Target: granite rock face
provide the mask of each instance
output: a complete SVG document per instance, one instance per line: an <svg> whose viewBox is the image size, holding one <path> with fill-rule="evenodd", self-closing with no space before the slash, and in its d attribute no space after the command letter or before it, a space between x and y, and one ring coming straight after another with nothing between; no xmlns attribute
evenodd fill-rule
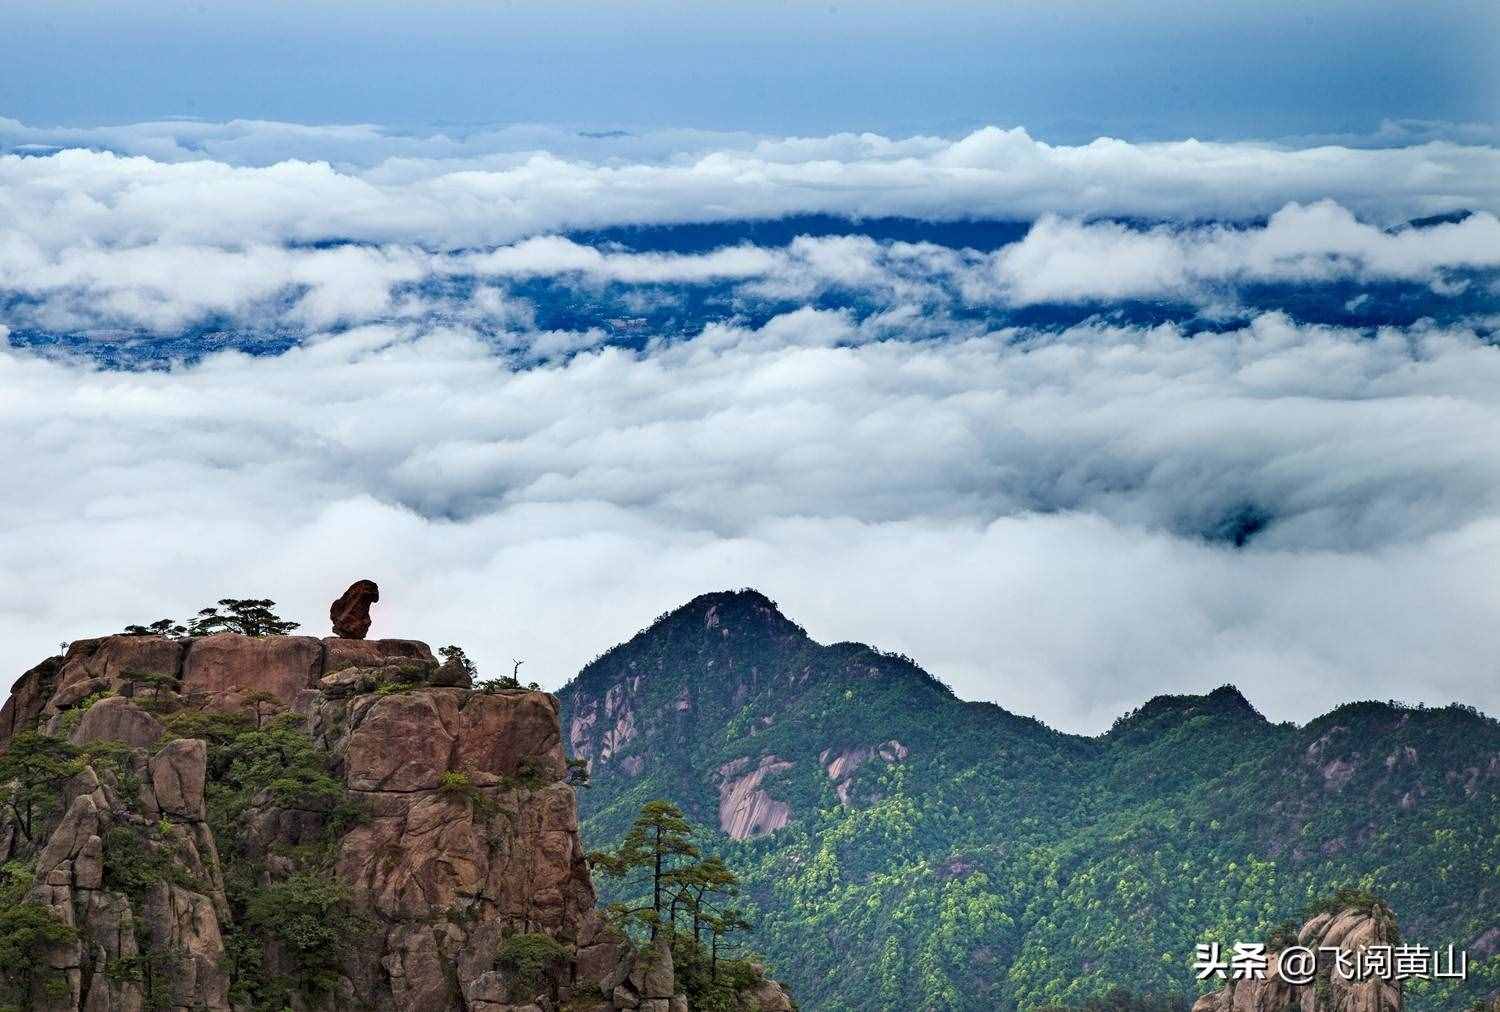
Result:
<svg viewBox="0 0 1500 1012"><path fill-rule="evenodd" d="M138 707L126 698L117 696L102 699L86 710L69 738L74 744L81 745L102 741L118 741L133 747L146 748L158 740L164 731L162 724L154 716Z"/></svg>
<svg viewBox="0 0 1500 1012"><path fill-rule="evenodd" d="M763 780L792 768L792 763L773 755L766 755L752 766L749 757L742 757L719 767L719 817L721 829L733 839L742 840L765 836L787 825L791 818L791 809L789 805L772 797L762 785Z"/></svg>
<svg viewBox="0 0 1500 1012"><path fill-rule="evenodd" d="M222 633L193 640L187 652L182 671L182 693L190 700L209 708L240 709L249 696L258 692L268 692L284 705L293 703L300 692L312 686L322 674L324 647L320 640L306 636L249 637L231 633Z"/></svg>
<svg viewBox="0 0 1500 1012"><path fill-rule="evenodd" d="M9 696L0 709L0 746L16 733L36 726L55 691L58 675L63 665L63 657L54 657L46 660L21 675L13 685Z"/></svg>
<svg viewBox="0 0 1500 1012"><path fill-rule="evenodd" d="M152 758L144 748L130 748L120 769L86 767L61 788L65 809L32 854L13 836L0 858L30 860L35 881L27 900L46 906L79 934L75 941L53 947L47 962L59 972L62 988L33 992L29 1008L43 1010L139 1010L147 1008L196 1009L230 1012L228 967L221 929L228 909L218 855L204 820L203 788L207 753L202 740L179 740ZM169 862L182 871L182 882L157 880L133 888L122 879L114 849L136 840L129 851L136 859ZM119 973L113 968L140 964L150 953L171 955L154 960L155 974L141 975Z"/></svg>

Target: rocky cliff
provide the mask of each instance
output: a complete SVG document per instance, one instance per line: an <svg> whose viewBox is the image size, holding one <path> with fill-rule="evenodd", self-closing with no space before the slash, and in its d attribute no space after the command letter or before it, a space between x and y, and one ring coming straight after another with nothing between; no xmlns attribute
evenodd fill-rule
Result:
<svg viewBox="0 0 1500 1012"><path fill-rule="evenodd" d="M544 692L472 686L466 669L438 663L426 645L413 641L224 634L191 638L128 634L80 641L21 676L1 711L0 859L7 899L34 927L0 948L0 1006L118 1012L151 1009L597 1010L684 1011L688 1002L674 984L670 949L638 951L603 924L580 842L574 789L568 784L557 700ZM756 979L737 997L741 1009L792 1009L779 985Z"/></svg>

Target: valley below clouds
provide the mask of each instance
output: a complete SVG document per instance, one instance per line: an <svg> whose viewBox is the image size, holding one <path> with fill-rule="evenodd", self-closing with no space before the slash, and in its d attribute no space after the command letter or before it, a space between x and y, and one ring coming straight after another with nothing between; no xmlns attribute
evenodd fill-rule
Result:
<svg viewBox="0 0 1500 1012"><path fill-rule="evenodd" d="M356 577L381 583L375 634L459 642L489 671L518 658L549 689L662 612L703 591L754 585L823 641L855 639L912 656L968 699L987 699L1069 731L1095 733L1151 695L1235 684L1271 719L1304 721L1349 698L1468 703L1498 711L1500 528L1500 152L1459 138L1382 146L1102 141L1066 148L994 127L957 138L772 138L688 131L611 138L536 126L438 137L267 123L167 123L58 132L0 120L0 572L0 683L54 651L57 640L190 613L222 596L268 596L317 633L330 599Z"/></svg>

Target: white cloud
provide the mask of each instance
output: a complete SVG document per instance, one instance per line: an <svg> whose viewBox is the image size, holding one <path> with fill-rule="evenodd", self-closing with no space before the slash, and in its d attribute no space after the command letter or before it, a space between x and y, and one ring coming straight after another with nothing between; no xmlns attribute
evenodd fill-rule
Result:
<svg viewBox="0 0 1500 1012"><path fill-rule="evenodd" d="M74 148L46 158L0 156L0 211L8 229L51 251L89 241L113 246L155 242L230 245L342 238L449 248L493 245L551 231L622 224L709 221L815 212L860 216L1032 219L1042 215L1239 218L1271 214L1288 203L1331 199L1379 225L1454 208L1500 211L1500 150L1438 142L1398 149L1284 148L1248 143L1183 142L1139 144L1103 139L1078 147L1047 145L1018 130L986 128L956 141L922 137L899 142L868 135L730 146L655 160L586 160L546 151L506 155L481 166L434 157L339 169L323 161L288 161L249 166L214 160L166 161Z"/></svg>
<svg viewBox="0 0 1500 1012"><path fill-rule="evenodd" d="M1197 301L1210 297L1213 290L1253 282L1320 282L1344 279L1359 281L1403 280L1427 283L1442 295L1455 293L1443 270L1500 268L1500 219L1489 213L1474 214L1462 221L1423 228L1388 231L1357 220L1348 210L1328 200L1311 205L1290 204L1273 214L1265 226L1248 228L1160 226L1142 231L1112 222L1089 223L1049 215L1038 221L1022 241L1000 251L995 257L1000 296L1013 304L1175 297Z"/></svg>
<svg viewBox="0 0 1500 1012"><path fill-rule="evenodd" d="M217 317L262 330L276 325L301 331L402 318L458 318L497 329L530 329L536 318L505 286L543 277L576 287L729 285L741 300L810 300L831 291L868 300L876 307L1009 307L1043 302L1102 303L1128 298L1171 299L1206 305L1234 298L1247 284L1404 281L1426 285L1438 295L1460 294L1470 282L1456 273L1500 268L1500 220L1488 213L1422 229L1384 230L1360 221L1338 204L1282 207L1263 227L1161 226L1143 230L1116 223L1044 217L1019 241L990 254L927 243L880 242L863 235L797 237L782 248L737 244L698 254L639 252L587 245L551 234L477 252L429 253L409 245L352 245L312 248L261 243L229 246L158 242L121 246L84 242L50 252L30 236L0 228L0 291L26 296L9 319L52 331L134 328L167 335ZM461 302L413 288L457 279L478 279L476 295Z"/></svg>
<svg viewBox="0 0 1500 1012"><path fill-rule="evenodd" d="M121 373L0 351L0 441L17 461L1 498L0 665L15 675L63 639L189 610L223 594L269 594L316 631L330 599L357 576L382 582L378 632L462 642L493 668L514 655L554 687L590 657L695 592L758 584L822 638L860 638L914 655L961 690L1072 728L1095 729L1154 691L1204 689L1233 678L1272 716L1304 718L1348 696L1459 699L1500 710L1489 668L1499 642L1492 574L1500 558L1500 354L1469 332L1422 328L1366 335L1263 317L1247 329L1185 338L1174 329L1086 327L1059 334L996 333L929 343L884 339L879 326L808 308L752 330L717 324L697 339L634 353L609 348L518 370L464 329L410 325L357 328L266 359L226 352L165 373ZM1272 521L1243 551L1202 536L1250 505Z"/></svg>

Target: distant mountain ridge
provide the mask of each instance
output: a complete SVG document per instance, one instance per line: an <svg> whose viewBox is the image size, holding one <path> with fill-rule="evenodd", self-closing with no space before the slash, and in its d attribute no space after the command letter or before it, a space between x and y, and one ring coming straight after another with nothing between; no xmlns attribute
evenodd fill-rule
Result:
<svg viewBox="0 0 1500 1012"><path fill-rule="evenodd" d="M1396 909L1409 939L1470 947L1471 979L1462 987L1418 983L1408 990L1412 1008L1458 1008L1500 986L1500 723L1464 706L1428 709L1373 702L1350 703L1301 727L1268 722L1233 686L1202 695L1156 696L1095 739L1062 733L990 703L964 702L913 660L856 643L818 644L762 594L749 590L702 595L593 661L559 692L570 752L590 760L594 787L581 799L583 837L592 845L615 838L640 802L665 796L731 840L729 855L746 876L761 924L757 940L807 1009L983 1009L1078 1003L1117 985L1139 992L1195 994L1189 960L1198 941L1254 941L1336 885L1374 888Z"/></svg>

